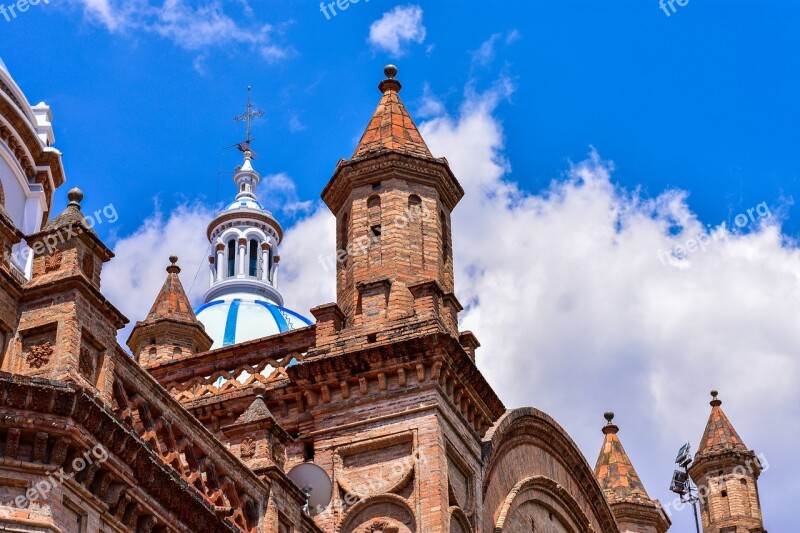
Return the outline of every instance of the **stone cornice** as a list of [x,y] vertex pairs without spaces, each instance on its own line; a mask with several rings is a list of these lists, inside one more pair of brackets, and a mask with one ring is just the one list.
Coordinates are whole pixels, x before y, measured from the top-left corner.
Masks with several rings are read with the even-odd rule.
[[347,352],[331,355],[323,355],[307,358],[303,363],[287,368],[290,380],[300,386],[329,381],[330,375],[342,372],[360,373],[402,363],[412,364],[427,359],[440,350],[448,355],[455,375],[472,388],[495,420],[501,416],[505,409],[501,401],[462,346],[448,334],[436,332],[381,344],[361,346]]
[[710,471],[733,466],[746,465],[749,463],[752,467],[755,479],[759,478],[762,468],[759,459],[754,451],[743,451],[732,449],[701,453],[695,456],[694,462],[689,469],[689,473],[692,479],[697,483]]
[[340,160],[332,177],[321,193],[321,197],[333,213],[338,213],[353,188],[372,183],[378,179],[382,180],[397,178],[424,184],[436,189],[444,205],[451,211],[464,195],[464,191],[444,158],[436,159],[429,159],[388,151],[357,160]]
[[53,191],[64,183],[65,179],[60,154],[57,150],[43,146],[32,124],[19,107],[4,93],[0,90],[0,94],[7,98],[0,97],[0,116],[7,120],[17,139],[23,143],[33,160],[19,159],[20,166],[27,172],[31,174],[25,178],[33,178],[37,169],[41,167],[47,167],[53,182],[42,183],[48,198],[48,206],[50,205]]
[[667,516],[660,504],[656,501],[644,502],[636,502],[624,501],[611,504],[612,511],[619,522],[626,520],[634,522],[638,524],[645,524],[653,526],[659,532],[666,532],[671,525],[671,521]]
[[123,314],[104,297],[100,290],[90,283],[80,271],[76,270],[64,276],[54,277],[49,278],[42,276],[26,283],[19,302],[28,302],[40,298],[51,296],[57,293],[62,293],[71,290],[78,290],[86,297],[94,308],[101,310],[110,321],[119,329],[125,326],[129,321]]
[[207,238],[211,241],[214,230],[224,223],[230,221],[239,219],[244,220],[257,220],[269,226],[276,231],[278,243],[282,242],[284,233],[282,228],[278,222],[270,216],[264,213],[252,210],[235,210],[233,211],[220,213],[209,225],[207,229]]

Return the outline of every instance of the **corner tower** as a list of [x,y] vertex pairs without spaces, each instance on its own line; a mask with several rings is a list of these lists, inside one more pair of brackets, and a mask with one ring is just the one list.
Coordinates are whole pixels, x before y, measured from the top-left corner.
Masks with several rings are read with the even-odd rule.
[[595,467],[595,475],[604,493],[622,533],[632,532],[641,533],[665,533],[669,528],[671,523],[658,501],[651,499],[624,449],[618,436],[619,427],[613,423],[614,413],[608,412],[604,415],[608,423],[602,428],[605,436],[602,448]]
[[702,523],[704,533],[765,533],[762,516],[757,483],[763,467],[755,453],[747,448],[721,408],[722,402],[718,398],[718,391],[712,391],[711,413],[693,464],[688,472],[700,491]]
[[396,77],[397,69],[391,64],[384,69],[386,77],[379,85],[382,97],[359,143],[350,159],[340,161],[321,196],[336,218],[337,234],[335,259],[337,272],[337,302],[345,325],[376,329],[387,321],[408,317],[415,313],[414,299],[430,294],[436,302],[443,304],[443,320],[452,333],[458,333],[454,317],[460,308],[452,295],[454,282],[450,216],[464,191],[450,169],[446,159],[433,157],[399,96],[402,86]]

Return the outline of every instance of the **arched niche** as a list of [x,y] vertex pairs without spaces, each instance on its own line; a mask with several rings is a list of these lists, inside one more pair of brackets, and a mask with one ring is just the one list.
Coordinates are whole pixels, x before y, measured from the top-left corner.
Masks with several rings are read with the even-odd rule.
[[507,496],[502,505],[497,521],[493,528],[494,533],[525,533],[532,531],[547,533],[588,533],[596,531],[575,500],[562,486],[543,476],[534,476],[520,481]]
[[[548,415],[534,408],[522,408],[507,412],[484,437],[484,452],[485,466],[482,490],[483,502],[483,530],[493,531],[510,494],[520,490],[520,484],[532,478],[543,480],[553,484],[563,496],[546,504],[555,511],[554,518],[561,515],[574,522],[577,532],[591,531],[606,533],[619,533],[610,508],[591,468],[577,446],[563,429]],[[584,529],[579,518],[581,514],[588,520]],[[565,512],[566,507],[574,507],[577,511]],[[527,524],[528,532],[532,524]],[[527,508],[530,513],[534,508]]]
[[417,533],[416,521],[411,509],[402,497],[390,493],[365,499],[355,504],[347,513],[339,530],[340,533]]
[[463,510],[457,506],[453,506],[448,509],[449,515],[449,524],[448,529],[449,533],[471,533],[473,530],[472,526],[467,516]]

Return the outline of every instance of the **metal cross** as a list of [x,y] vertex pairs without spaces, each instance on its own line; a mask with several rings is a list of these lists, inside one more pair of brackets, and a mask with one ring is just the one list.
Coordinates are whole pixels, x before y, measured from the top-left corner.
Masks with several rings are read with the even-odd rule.
[[248,85],[248,100],[245,114],[235,117],[233,121],[237,123],[242,122],[246,122],[246,141],[239,146],[240,150],[245,151],[250,149],[252,119],[254,118],[263,116],[265,113],[263,109],[254,109],[251,100],[251,87]]

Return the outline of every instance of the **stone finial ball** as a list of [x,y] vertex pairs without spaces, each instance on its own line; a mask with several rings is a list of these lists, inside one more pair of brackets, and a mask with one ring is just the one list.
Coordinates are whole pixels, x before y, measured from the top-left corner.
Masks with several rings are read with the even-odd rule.
[[266,392],[266,387],[263,383],[259,382],[257,382],[252,385],[252,389],[255,395],[258,396],[263,396]]
[[178,261],[178,256],[173,254],[174,255],[169,256],[169,260],[171,264],[175,265]]
[[610,411],[607,411],[604,415],[605,419],[610,423],[612,422],[615,416],[614,412]]
[[712,390],[711,393],[711,395],[715,400],[718,396],[719,392],[716,390]]
[[84,198],[84,194],[82,190],[77,187],[73,187],[68,193],[68,199],[71,203],[76,204],[80,204]]
[[388,64],[384,69],[384,74],[390,79],[394,79],[398,72],[398,70],[396,66],[392,64]]

